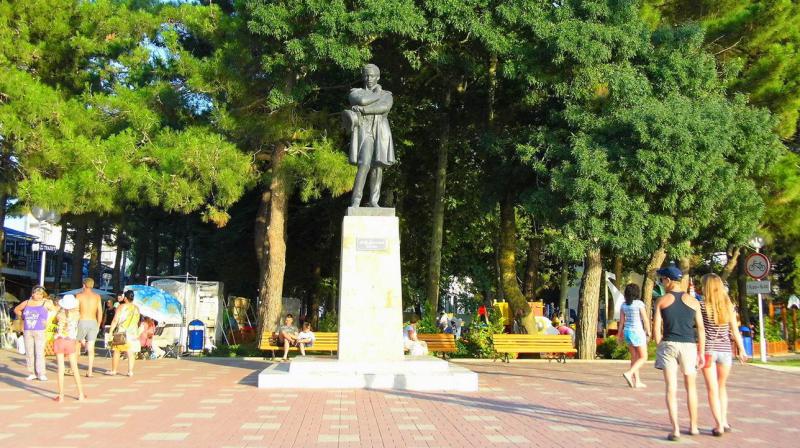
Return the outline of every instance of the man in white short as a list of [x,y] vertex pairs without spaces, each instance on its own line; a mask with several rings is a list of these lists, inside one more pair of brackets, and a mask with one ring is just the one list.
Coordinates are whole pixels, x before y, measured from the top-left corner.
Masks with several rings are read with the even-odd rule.
[[697,372],[704,364],[705,339],[703,322],[699,302],[689,294],[682,291],[681,285],[682,271],[673,265],[656,271],[667,292],[656,303],[654,315],[654,331],[655,341],[658,345],[655,364],[656,368],[662,370],[666,385],[666,400],[673,431],[667,436],[669,441],[678,441],[680,437],[677,404],[677,374],[679,367],[683,374],[690,420],[689,435],[698,435],[696,376]]

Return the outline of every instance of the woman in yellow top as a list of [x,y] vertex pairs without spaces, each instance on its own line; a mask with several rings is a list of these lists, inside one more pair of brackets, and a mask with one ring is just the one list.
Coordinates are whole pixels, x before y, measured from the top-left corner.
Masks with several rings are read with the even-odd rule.
[[126,344],[112,345],[113,354],[112,361],[112,369],[106,374],[111,375],[116,375],[121,352],[126,352],[128,360],[128,369],[127,376],[133,376],[135,358],[137,353],[141,350],[139,338],[140,334],[140,328],[139,321],[141,316],[138,307],[132,303],[134,300],[134,291],[130,290],[124,292],[122,303],[117,307],[115,316],[110,326],[110,331],[112,335],[119,333],[125,333]]

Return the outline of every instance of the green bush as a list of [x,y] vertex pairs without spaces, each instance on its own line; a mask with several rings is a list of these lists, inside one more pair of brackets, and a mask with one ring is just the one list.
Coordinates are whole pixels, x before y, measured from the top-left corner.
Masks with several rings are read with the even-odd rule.
[[[770,318],[765,318],[764,323],[764,333],[768,342],[778,342],[784,340],[780,325],[780,324],[776,322],[772,322]],[[756,325],[755,330],[753,337],[754,341],[759,342],[760,340],[759,335],[760,337],[758,325]]]
[[483,358],[492,358],[496,355],[491,342],[491,335],[496,334],[503,333],[504,328],[504,324],[502,315],[489,309],[489,322],[488,326],[476,313],[465,329],[466,333],[462,340],[457,341],[457,352],[453,354],[453,357]]
[[604,359],[630,359],[630,357],[628,349],[624,342],[613,336],[609,336],[603,340],[603,341],[597,348],[597,354]]
[[219,345],[209,353],[209,356],[216,357],[264,357],[264,352],[258,348],[257,343],[249,343],[245,344]]
[[324,332],[338,332],[338,318],[336,313],[331,311],[332,312],[326,312],[323,317],[319,320],[318,327],[315,331]]

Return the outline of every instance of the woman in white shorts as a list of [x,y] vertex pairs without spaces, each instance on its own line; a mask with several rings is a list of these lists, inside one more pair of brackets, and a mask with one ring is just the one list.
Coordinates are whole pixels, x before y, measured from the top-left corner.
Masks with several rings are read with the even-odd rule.
[[640,379],[639,370],[647,360],[647,344],[650,334],[650,325],[644,304],[640,299],[641,290],[638,285],[628,284],[624,290],[625,302],[621,305],[619,327],[622,331],[622,336],[629,348],[631,359],[631,364],[629,370],[622,374],[629,386],[636,388],[643,388],[647,386]]
[[747,359],[741,336],[736,325],[736,314],[732,303],[725,289],[721,278],[715,274],[707,274],[702,279],[702,288],[703,300],[701,304],[701,309],[705,331],[705,366],[703,370],[703,374],[707,387],[709,403],[713,416],[721,425],[724,431],[731,430],[727,418],[728,397],[726,384],[732,365],[733,357],[731,339],[731,334],[738,348],[738,358],[743,364]]

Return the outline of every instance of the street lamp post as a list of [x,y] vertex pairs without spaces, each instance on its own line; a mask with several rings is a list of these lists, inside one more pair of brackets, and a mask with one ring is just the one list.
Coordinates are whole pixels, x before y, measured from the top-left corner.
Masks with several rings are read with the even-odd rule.
[[45,248],[46,244],[46,237],[50,226],[57,223],[60,219],[60,214],[56,211],[48,210],[38,206],[33,206],[30,212],[39,223],[39,228],[42,239],[39,244],[40,259],[39,286],[44,287],[46,270],[46,252]]

